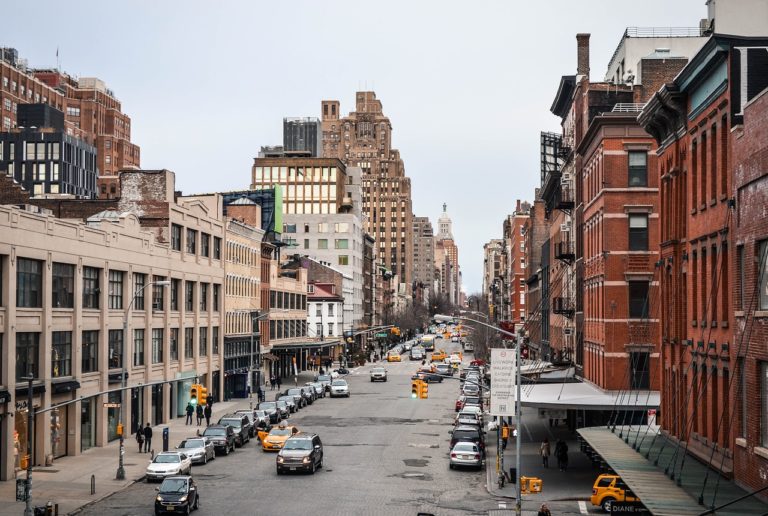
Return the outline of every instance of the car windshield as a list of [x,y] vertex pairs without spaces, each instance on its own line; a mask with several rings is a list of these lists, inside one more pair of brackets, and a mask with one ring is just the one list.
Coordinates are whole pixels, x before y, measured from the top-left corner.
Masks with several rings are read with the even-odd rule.
[[291,435],[291,429],[287,428],[278,428],[271,430],[269,435],[274,436],[286,436]]
[[179,448],[191,449],[192,448],[200,448],[205,446],[205,441],[202,439],[191,439],[180,442]]
[[159,493],[183,493],[187,492],[187,480],[180,478],[171,478],[163,480],[163,481],[159,489]]
[[291,396],[281,396],[278,400],[286,403],[291,402],[289,403],[294,403],[294,398]]
[[373,370],[370,371],[376,373],[381,373],[385,371],[384,368],[380,367],[379,367],[371,369]]
[[242,421],[238,419],[220,419],[219,424],[235,427],[233,428],[240,428],[242,423]]
[[289,450],[312,450],[312,444],[311,440],[307,439],[290,439],[285,442],[284,449]]
[[287,407],[287,404],[285,400],[279,400],[275,403],[277,403],[277,406],[283,408],[283,407]]
[[220,428],[209,428],[204,431],[204,435],[218,436],[222,436],[226,435],[226,431],[224,429]]
[[256,417],[260,417],[261,418],[266,417],[266,412],[263,410],[255,410],[254,412]]
[[176,463],[180,462],[180,456],[175,454],[167,454],[169,455],[162,454],[158,454],[153,461],[155,463]]
[[461,418],[477,419],[478,415],[476,413],[472,412],[467,412],[463,411],[459,413],[458,417]]
[[265,410],[273,410],[277,407],[275,402],[262,402],[264,403],[260,403],[259,408]]
[[330,381],[331,379],[332,378],[328,375],[321,375],[319,376],[318,377],[318,381],[322,382],[325,381]]
[[332,384],[332,386],[347,386],[347,382],[344,380],[334,380]]
[[453,451],[458,452],[475,452],[477,451],[477,447],[475,444],[467,443],[460,443],[455,446]]
[[297,389],[292,389],[288,390],[288,394],[291,395],[301,395],[302,392],[301,389],[295,388]]

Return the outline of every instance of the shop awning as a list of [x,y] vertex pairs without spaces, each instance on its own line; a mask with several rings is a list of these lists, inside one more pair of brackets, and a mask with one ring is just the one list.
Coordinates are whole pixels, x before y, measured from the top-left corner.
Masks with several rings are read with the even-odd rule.
[[312,349],[322,349],[335,346],[340,345],[342,341],[336,340],[327,340],[323,341],[293,342],[292,343],[278,344],[271,344],[271,353],[278,353],[284,351],[294,351]]
[[606,410],[618,409],[623,410],[644,410],[658,407],[660,398],[658,391],[604,391],[591,384],[582,382],[559,382],[555,383],[542,383],[522,385],[522,406],[557,409]]

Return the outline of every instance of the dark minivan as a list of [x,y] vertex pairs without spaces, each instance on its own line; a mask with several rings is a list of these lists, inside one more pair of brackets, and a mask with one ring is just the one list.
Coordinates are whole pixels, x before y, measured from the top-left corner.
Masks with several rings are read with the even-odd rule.
[[249,417],[243,414],[227,414],[219,419],[218,423],[219,425],[230,426],[234,430],[235,436],[235,442],[236,446],[241,447],[250,440],[251,430],[251,423]]

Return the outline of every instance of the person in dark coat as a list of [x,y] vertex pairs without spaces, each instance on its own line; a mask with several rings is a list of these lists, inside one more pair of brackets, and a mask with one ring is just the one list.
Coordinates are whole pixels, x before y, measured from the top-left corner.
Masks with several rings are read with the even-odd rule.
[[152,435],[153,433],[149,422],[147,422],[143,432],[144,438],[144,449],[145,453],[150,451],[151,447]]
[[204,416],[204,413],[203,408],[201,405],[197,405],[196,410],[196,414],[197,426],[201,426],[200,425]]
[[281,387],[281,379],[278,375],[276,378],[276,384],[278,391]]
[[568,448],[567,444],[563,440],[559,439],[558,440],[555,447],[555,454],[558,464],[558,468],[562,471],[566,471],[568,462],[568,455],[567,457]]
[[269,390],[274,390],[276,386],[276,377],[274,374],[270,376],[270,385],[271,389]]
[[191,403],[192,402],[188,402],[188,403],[185,410],[186,410],[186,419],[185,424],[187,425],[191,425],[192,423],[192,416],[194,412],[194,408]]
[[542,503],[539,510],[537,514],[537,516],[551,516],[551,513],[546,503]]
[[145,437],[145,436],[143,428],[139,425],[138,429],[136,433],[136,440],[138,444],[139,452],[140,453],[142,453],[142,448],[144,443]]
[[206,406],[204,410],[204,414],[206,421],[206,426],[210,426],[210,419],[212,415],[212,410],[210,405],[206,405]]

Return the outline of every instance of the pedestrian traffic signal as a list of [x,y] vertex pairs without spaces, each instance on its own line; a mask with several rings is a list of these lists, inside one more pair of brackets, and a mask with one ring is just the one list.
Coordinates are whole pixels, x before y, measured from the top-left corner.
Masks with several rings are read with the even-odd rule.
[[207,389],[201,385],[199,387],[199,393],[198,400],[199,404],[204,406],[207,405],[207,398],[208,394]]
[[190,389],[190,402],[193,406],[197,405],[198,401],[198,396],[200,392],[201,385],[197,384],[193,384]]

